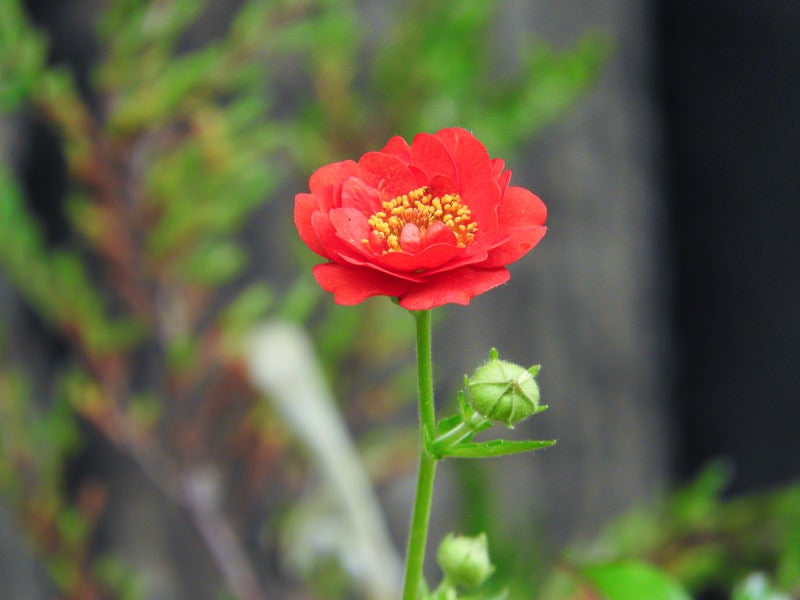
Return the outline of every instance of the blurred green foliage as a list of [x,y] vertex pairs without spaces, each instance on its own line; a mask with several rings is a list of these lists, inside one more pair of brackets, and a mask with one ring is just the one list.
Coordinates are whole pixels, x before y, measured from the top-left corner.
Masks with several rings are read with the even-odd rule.
[[792,485],[727,499],[723,494],[733,473],[727,463],[719,462],[710,465],[691,482],[676,492],[650,505],[636,508],[608,524],[600,535],[590,543],[578,545],[567,552],[543,586],[542,599],[583,598],[587,586],[602,589],[609,600],[625,600],[624,589],[640,579],[654,590],[647,598],[673,598],[690,597],[677,586],[682,586],[694,595],[711,590],[728,595],[737,589],[735,597],[776,598],[796,597],[800,589],[800,486]]
[[[507,156],[589,89],[610,49],[607,40],[588,37],[562,53],[525,39],[509,65],[501,65],[493,25],[498,3],[481,0],[408,1],[388,7],[384,23],[347,0],[249,0],[228,19],[215,17],[215,3],[192,0],[108,0],[94,20],[96,53],[86,89],[78,88],[73,70],[50,62],[48,33],[35,29],[19,0],[0,1],[0,276],[16,301],[33,310],[52,336],[68,348],[67,357],[53,367],[54,380],[42,381],[41,367],[26,361],[13,311],[0,312],[0,503],[12,511],[46,568],[52,586],[61,598],[147,597],[143,579],[93,542],[95,529],[110,509],[105,482],[68,478],[69,467],[90,427],[132,459],[177,507],[188,505],[179,482],[194,466],[213,464],[225,475],[221,518],[230,518],[258,578],[287,593],[298,583],[264,570],[275,535],[254,536],[291,504],[305,468],[282,426],[243,376],[240,342],[263,317],[300,321],[313,333],[319,354],[377,483],[411,468],[413,445],[403,429],[388,432],[382,424],[403,413],[413,392],[412,327],[395,305],[380,300],[349,309],[334,306],[312,281],[308,267],[317,260],[296,239],[291,225],[292,189],[301,190],[311,170],[327,162],[355,157],[394,136],[458,125],[474,130],[493,154]],[[46,123],[65,158],[69,182],[63,198],[46,198],[49,207],[63,205],[70,230],[57,245],[47,239],[20,174],[13,131],[23,131],[30,120]],[[668,527],[646,519],[616,539],[618,556],[652,555],[654,529],[664,538],[701,525],[676,501]],[[725,506],[713,527],[733,537],[756,526],[747,515],[762,514],[788,520],[790,498],[773,496]],[[710,579],[730,557],[713,545],[701,550],[690,544],[675,547],[672,565],[687,555],[693,568],[669,570],[688,585]],[[797,527],[781,529],[795,544],[760,536],[744,548],[780,553],[775,585],[795,585],[800,557]],[[494,547],[516,548],[515,556],[497,562],[513,597],[528,598],[535,550],[491,538]],[[340,571],[323,561],[313,588],[353,593]],[[265,247],[242,234],[257,229],[277,236],[282,253],[264,257]],[[491,513],[487,498],[464,493],[466,516]],[[696,491],[682,502],[706,500],[705,519],[722,504]],[[296,276],[266,278],[277,264],[289,264]]]

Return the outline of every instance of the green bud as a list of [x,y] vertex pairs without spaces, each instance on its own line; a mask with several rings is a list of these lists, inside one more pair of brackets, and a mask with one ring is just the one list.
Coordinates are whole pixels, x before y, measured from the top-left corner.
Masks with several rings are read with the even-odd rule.
[[484,532],[475,537],[461,536],[456,536],[450,533],[441,542],[438,550],[437,559],[447,582],[454,586],[469,588],[477,587],[487,580],[494,570],[489,557],[487,539]]
[[540,367],[536,366],[526,369],[519,365],[499,359],[498,351],[493,348],[488,361],[477,369],[472,376],[465,380],[467,397],[474,410],[487,419],[503,423],[510,428],[526,418],[547,408],[539,405],[540,395],[539,387],[535,379]]

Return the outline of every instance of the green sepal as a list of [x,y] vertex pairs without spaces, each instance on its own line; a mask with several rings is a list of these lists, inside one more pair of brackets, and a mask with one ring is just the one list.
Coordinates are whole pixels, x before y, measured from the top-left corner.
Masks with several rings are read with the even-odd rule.
[[437,437],[427,445],[428,452],[438,460],[450,455],[450,449],[470,442],[476,433],[483,431],[492,427],[493,423],[475,412],[463,396],[463,392],[458,391],[459,413],[440,420],[437,424]]
[[459,444],[453,447],[442,450],[441,457],[468,458],[489,458],[502,456],[537,450],[555,445],[556,440],[491,440],[491,441],[475,443],[469,442]]
[[437,422],[437,435],[440,436],[454,429],[463,422],[462,416],[459,414],[455,414],[448,417],[444,418]]
[[[477,433],[493,427],[493,423],[475,411],[469,402],[465,397],[463,389],[457,393],[460,421],[464,423],[473,433]],[[465,384],[468,380],[465,376]]]

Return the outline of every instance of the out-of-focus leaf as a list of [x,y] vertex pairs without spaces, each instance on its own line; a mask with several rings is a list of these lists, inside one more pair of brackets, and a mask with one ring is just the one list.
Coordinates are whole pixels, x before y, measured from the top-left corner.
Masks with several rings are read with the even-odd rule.
[[89,528],[85,518],[76,509],[65,509],[60,512],[57,522],[59,532],[66,544],[72,547],[79,547],[82,543],[88,533]]
[[216,67],[220,60],[220,48],[213,45],[180,57],[176,57],[164,62],[163,72],[154,74],[151,80],[145,81],[119,98],[114,111],[109,117],[109,127],[112,133],[134,133],[140,129],[157,127],[167,119],[173,119],[181,113],[177,106],[191,93],[195,93],[206,84],[210,72]]
[[672,499],[673,509],[679,519],[695,523],[703,521],[712,516],[718,503],[720,494],[730,481],[733,473],[732,465],[724,461],[716,461],[707,466],[693,482],[680,490]]
[[644,562],[632,561],[625,561],[585,567],[581,570],[586,577],[600,593],[605,600],[691,600],[689,594],[678,584],[657,568]]
[[46,62],[46,42],[29,24],[25,18],[19,0],[3,0],[0,4],[0,114],[6,111],[14,110],[29,97],[37,78],[44,69]]
[[193,250],[184,266],[184,276],[188,282],[210,285],[219,285],[228,281],[241,270],[247,259],[244,250],[233,242],[215,242],[209,240]]
[[240,326],[251,325],[258,319],[263,318],[265,314],[272,304],[274,299],[274,294],[266,284],[262,283],[254,283],[241,292],[228,306],[222,314],[222,318],[226,324],[235,327]]
[[489,106],[488,110],[480,105],[468,106],[468,119],[488,147],[499,151],[516,147],[562,114],[586,91],[596,78],[610,51],[608,40],[588,36],[569,51],[560,52],[538,43],[532,45],[523,59],[525,63],[519,75],[490,88],[485,103]]
[[114,590],[119,600],[142,600],[146,598],[144,578],[137,575],[119,559],[112,556],[105,555],[97,558],[93,564],[93,570],[99,580]]
[[164,406],[161,398],[154,394],[147,393],[133,396],[129,408],[131,418],[136,427],[145,432],[149,432],[158,422],[162,414]]
[[106,10],[101,13],[96,29],[109,57],[101,68],[101,75],[106,76],[116,76],[106,82],[116,87],[120,85],[121,79],[128,75],[124,70],[129,69],[145,52],[148,48],[157,50],[161,54],[167,53],[173,49],[180,37],[193,20],[197,18],[207,3],[207,0],[174,0],[170,2],[151,2],[144,0],[118,0],[109,4]]
[[234,343],[244,335],[248,334],[259,320],[264,318],[274,301],[274,294],[266,284],[256,283],[250,285],[237,296],[220,314],[220,322],[226,334]]
[[322,294],[320,287],[309,277],[300,275],[284,295],[279,310],[279,316],[286,320],[294,322],[302,322],[306,320],[316,306]]

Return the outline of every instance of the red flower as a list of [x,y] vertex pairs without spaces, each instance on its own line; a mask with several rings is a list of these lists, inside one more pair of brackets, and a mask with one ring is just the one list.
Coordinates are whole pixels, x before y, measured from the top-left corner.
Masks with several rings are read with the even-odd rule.
[[352,305],[377,294],[396,297],[405,309],[422,310],[449,303],[468,304],[471,298],[505,282],[511,277],[505,266],[521,257],[536,245],[545,234],[546,207],[538,197],[526,189],[508,185],[511,175],[501,159],[491,159],[484,146],[467,130],[452,127],[433,134],[419,133],[410,146],[400,137],[393,137],[380,152],[366,153],[357,163],[350,160],[324,166],[311,175],[310,192],[296,195],[294,219],[301,238],[315,252],[329,261],[314,268],[314,276],[323,289],[334,293],[337,304]]

